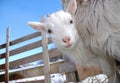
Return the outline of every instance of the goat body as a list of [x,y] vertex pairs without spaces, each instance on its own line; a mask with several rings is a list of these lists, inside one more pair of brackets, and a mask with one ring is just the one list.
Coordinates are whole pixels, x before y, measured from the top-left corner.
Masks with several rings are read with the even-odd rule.
[[[101,64],[104,64],[100,67],[104,67],[103,70],[105,74],[108,68],[106,67],[105,69],[105,66],[109,65],[111,70],[112,70],[111,73],[114,71],[114,73],[118,71],[114,70],[113,69],[113,64],[115,69],[115,62],[114,58],[120,61],[120,4],[120,0],[76,0],[77,2],[77,9],[75,14],[75,18],[76,28],[82,41],[83,41],[84,46],[87,47],[88,50],[96,56],[100,56],[105,59]],[[68,4],[68,7],[64,9],[69,9],[69,6]],[[110,83],[113,83],[113,80],[111,80]],[[105,62],[106,59],[107,64],[103,63]],[[114,78],[114,75],[110,75],[113,76]],[[68,0],[67,0],[65,1],[70,1]],[[112,78],[113,77],[109,78],[112,79]],[[117,82],[115,83],[120,83],[118,82]],[[62,0],[64,1],[66,0]]]

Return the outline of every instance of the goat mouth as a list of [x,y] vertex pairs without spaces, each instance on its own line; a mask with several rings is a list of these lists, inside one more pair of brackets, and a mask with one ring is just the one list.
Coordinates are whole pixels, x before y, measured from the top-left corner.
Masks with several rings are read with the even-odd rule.
[[72,44],[68,44],[64,47],[68,48],[72,47]]

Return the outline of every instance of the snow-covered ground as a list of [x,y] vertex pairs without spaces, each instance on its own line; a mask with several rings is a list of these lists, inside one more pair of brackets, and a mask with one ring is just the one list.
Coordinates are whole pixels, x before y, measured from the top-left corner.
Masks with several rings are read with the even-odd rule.
[[86,79],[81,82],[82,83],[109,83],[108,78],[107,76],[103,74],[99,74],[99,75],[94,76],[86,78]]
[[65,83],[66,79],[66,76],[64,74],[60,74],[58,73],[53,75],[52,75],[51,79],[51,83]]

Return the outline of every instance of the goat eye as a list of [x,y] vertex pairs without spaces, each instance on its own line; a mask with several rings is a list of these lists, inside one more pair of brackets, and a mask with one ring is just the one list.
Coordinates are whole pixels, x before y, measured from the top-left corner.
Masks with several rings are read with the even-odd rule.
[[73,22],[73,20],[70,20],[70,24],[74,23]]
[[48,33],[52,33],[52,30],[50,29],[48,29]]

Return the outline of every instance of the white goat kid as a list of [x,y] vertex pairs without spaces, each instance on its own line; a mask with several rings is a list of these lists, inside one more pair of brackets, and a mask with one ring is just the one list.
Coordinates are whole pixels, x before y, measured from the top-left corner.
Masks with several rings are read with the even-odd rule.
[[[78,43],[79,37],[77,31],[75,27],[74,20],[70,14],[66,12],[62,11],[58,11],[58,12],[52,14],[46,19],[44,23],[36,22],[29,22],[28,24],[34,28],[34,29],[39,30],[45,31],[50,34],[51,37],[53,42],[56,44],[57,48],[61,50],[64,54],[69,55],[69,57],[72,61],[73,63],[78,64],[85,65],[81,63],[86,62],[84,58],[83,60],[84,56],[81,57],[80,54],[81,54],[80,51],[81,48],[81,51],[85,51],[83,50],[83,46],[79,48],[78,49]],[[79,44],[82,45],[82,44],[81,43],[83,42],[79,42]]]
[[74,46],[75,48],[78,40],[78,35],[77,31],[75,27],[74,20],[70,14],[63,11],[59,11],[57,12],[52,14],[46,19],[44,23],[36,22],[29,22],[28,24],[34,28],[34,29],[39,30],[45,31],[49,34],[50,34],[51,37],[54,43],[56,44],[57,48],[61,50],[62,51],[70,51],[68,52],[67,53],[71,52],[72,49],[73,51]]

